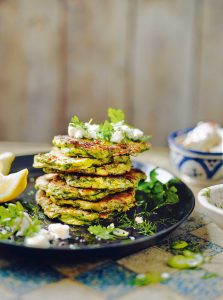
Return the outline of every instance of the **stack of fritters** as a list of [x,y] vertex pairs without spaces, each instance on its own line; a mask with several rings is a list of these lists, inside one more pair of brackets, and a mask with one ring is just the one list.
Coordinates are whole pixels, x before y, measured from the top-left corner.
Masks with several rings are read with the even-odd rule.
[[97,140],[77,139],[73,139],[68,136],[56,136],[53,141],[54,147],[49,153],[41,154],[36,155],[34,159],[34,167],[43,169],[46,174],[36,179],[36,187],[38,191],[36,195],[36,201],[43,209],[45,214],[50,218],[58,218],[65,223],[75,225],[81,225],[90,223],[98,219],[105,219],[110,217],[115,212],[123,212],[128,210],[135,205],[135,190],[140,180],[144,180],[146,177],[142,171],[132,168],[130,157],[148,149],[148,144],[141,142],[133,142],[118,144]]

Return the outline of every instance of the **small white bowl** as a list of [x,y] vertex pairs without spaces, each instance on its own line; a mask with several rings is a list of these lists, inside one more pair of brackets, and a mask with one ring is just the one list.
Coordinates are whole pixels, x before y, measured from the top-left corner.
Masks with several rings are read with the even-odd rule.
[[223,184],[219,184],[202,189],[198,194],[198,201],[201,207],[201,210],[208,215],[209,218],[221,228],[223,229]]

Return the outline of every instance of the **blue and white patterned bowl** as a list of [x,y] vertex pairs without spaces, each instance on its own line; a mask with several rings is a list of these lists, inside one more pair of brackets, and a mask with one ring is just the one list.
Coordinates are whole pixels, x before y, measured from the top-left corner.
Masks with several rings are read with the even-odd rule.
[[200,205],[202,211],[215,223],[221,228],[223,229],[223,184],[217,184],[219,185],[210,186],[206,188],[203,188],[198,194],[198,201]]
[[171,133],[168,138],[168,142],[170,150],[170,159],[173,165],[176,169],[180,177],[184,180],[190,183],[195,184],[200,184],[202,185],[209,184],[212,182],[218,182],[223,180],[223,148],[221,152],[204,152],[187,149],[180,145],[176,143],[176,138],[189,132],[192,128],[187,128],[182,130],[178,130]]

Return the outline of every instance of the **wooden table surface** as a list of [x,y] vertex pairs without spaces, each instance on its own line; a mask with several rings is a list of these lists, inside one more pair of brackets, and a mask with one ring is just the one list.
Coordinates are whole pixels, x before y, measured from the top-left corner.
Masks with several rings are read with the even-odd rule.
[[[138,252],[118,260],[109,260],[92,263],[81,262],[77,264],[50,263],[46,261],[36,263],[35,261],[27,262],[24,257],[15,257],[12,261],[0,256],[0,300],[37,300],[41,299],[54,300],[64,299],[69,300],[83,300],[87,299],[96,300],[104,299],[109,300],[127,300],[150,299],[158,300],[163,299],[184,300],[188,299],[199,300],[223,300],[223,232],[204,215],[199,212],[198,206],[192,216],[170,235],[157,245]],[[211,262],[207,262],[198,269],[192,270],[177,270],[166,266],[167,259],[173,255],[169,246],[175,240],[184,240],[197,245],[204,254],[212,257]],[[11,151],[19,155],[41,152],[49,149],[51,145],[43,144],[15,143],[1,142],[0,147],[0,152]],[[139,156],[139,160],[153,164],[173,172],[168,157],[168,148],[154,148],[150,151]],[[130,284],[131,280],[138,274],[152,272],[169,272],[170,278],[163,283],[148,285],[144,287],[135,287]],[[200,187],[190,186],[196,195]]]

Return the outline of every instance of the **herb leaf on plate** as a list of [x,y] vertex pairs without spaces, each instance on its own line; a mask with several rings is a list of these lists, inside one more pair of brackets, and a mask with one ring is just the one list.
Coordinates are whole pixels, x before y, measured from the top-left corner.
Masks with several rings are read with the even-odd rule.
[[15,204],[11,203],[6,206],[8,207],[2,206],[0,206],[0,239],[8,239],[14,236],[22,236],[27,237],[31,236],[36,233],[40,230],[40,222],[37,218],[31,217],[27,212],[26,213],[24,208],[20,202],[16,202]]
[[96,225],[90,226],[88,227],[88,231],[98,239],[107,240],[113,240],[117,238],[118,237],[126,237],[130,234],[128,232],[119,228],[115,228],[113,223],[106,227],[101,225]]
[[171,180],[166,183],[162,183],[162,182],[158,180],[157,176],[158,174],[155,168],[150,173],[150,181],[141,181],[138,186],[137,190],[138,194],[138,204],[141,205],[145,204],[146,200],[148,201],[152,200],[154,202],[154,206],[152,210],[153,211],[154,211],[164,206],[169,205],[176,204],[179,200],[176,187],[173,184],[178,181],[176,180],[178,179]]

